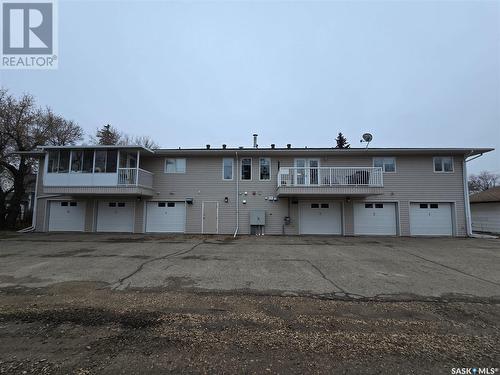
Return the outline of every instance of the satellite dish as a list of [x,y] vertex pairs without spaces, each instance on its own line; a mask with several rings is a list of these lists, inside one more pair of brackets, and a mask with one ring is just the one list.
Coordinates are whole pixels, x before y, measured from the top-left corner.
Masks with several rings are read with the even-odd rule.
[[369,143],[370,142],[371,142],[373,138],[372,134],[368,133],[364,133],[362,136],[362,137],[364,141]]

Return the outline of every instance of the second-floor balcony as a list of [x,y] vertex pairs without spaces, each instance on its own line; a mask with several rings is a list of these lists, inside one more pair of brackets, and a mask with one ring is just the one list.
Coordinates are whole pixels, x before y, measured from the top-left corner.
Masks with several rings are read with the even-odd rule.
[[119,194],[152,195],[153,177],[152,173],[139,167],[140,155],[140,150],[104,149],[91,149],[75,150],[59,149],[49,151],[46,158],[46,167],[43,180],[44,192],[49,193],[88,194]]
[[278,195],[301,195],[314,194],[349,195],[361,195],[380,194],[383,187],[383,173],[382,168],[378,167],[284,167],[279,170],[277,178],[278,186],[277,185]]

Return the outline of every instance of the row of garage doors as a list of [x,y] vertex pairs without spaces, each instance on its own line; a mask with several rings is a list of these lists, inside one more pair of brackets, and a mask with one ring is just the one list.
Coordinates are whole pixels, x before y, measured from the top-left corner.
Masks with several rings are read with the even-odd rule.
[[[95,228],[97,232],[134,232],[135,210],[135,204],[131,201],[99,201],[97,204],[97,212],[95,216]],[[185,202],[148,202],[146,213],[146,232],[185,232]],[[62,201],[50,201],[49,206],[49,231],[84,231],[85,227],[86,205],[85,201]]]
[[[398,235],[398,212],[396,203],[376,202],[355,202],[353,211],[354,235]],[[300,219],[299,228],[301,234],[343,234],[342,211],[342,204],[338,201],[304,201],[300,203],[299,212]],[[452,203],[448,203],[410,203],[410,235],[453,235]]]

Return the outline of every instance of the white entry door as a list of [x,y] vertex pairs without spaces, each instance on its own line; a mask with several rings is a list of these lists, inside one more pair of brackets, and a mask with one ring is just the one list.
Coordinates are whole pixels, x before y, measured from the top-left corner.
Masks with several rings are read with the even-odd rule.
[[316,200],[314,201],[302,201],[299,208],[300,214],[300,223],[299,221],[300,234],[342,234],[342,211],[340,202],[320,200]]
[[49,231],[84,231],[85,215],[85,202],[81,201],[69,201],[50,201],[49,206]]
[[146,228],[146,232],[181,233],[185,232],[186,211],[184,202],[168,202],[164,201],[160,202],[156,201],[147,203]]
[[453,234],[452,207],[452,203],[425,203],[411,203],[410,208],[410,235],[437,235],[450,236]]
[[112,201],[99,201],[97,213],[97,232],[134,232],[135,208],[135,202],[114,200]]
[[360,202],[358,203],[354,203],[354,235],[397,235],[396,203],[368,202]]

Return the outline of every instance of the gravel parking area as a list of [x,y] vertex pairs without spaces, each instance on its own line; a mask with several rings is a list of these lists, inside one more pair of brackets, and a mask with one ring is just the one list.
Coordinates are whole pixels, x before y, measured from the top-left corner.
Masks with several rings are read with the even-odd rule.
[[449,374],[454,367],[482,366],[496,368],[500,362],[499,341],[500,307],[496,304],[453,302],[370,302],[327,300],[308,297],[291,297],[219,293],[112,291],[100,285],[89,283],[67,283],[52,287],[36,289],[3,289],[0,298],[0,373],[74,374],[149,373],[297,373],[349,373],[358,374],[391,373],[397,374],[416,373]]

